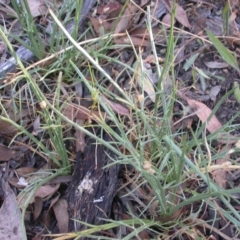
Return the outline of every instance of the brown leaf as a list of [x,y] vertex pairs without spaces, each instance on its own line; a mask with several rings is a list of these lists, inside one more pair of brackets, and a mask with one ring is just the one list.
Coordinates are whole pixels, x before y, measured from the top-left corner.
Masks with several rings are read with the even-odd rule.
[[50,210],[54,207],[53,206],[59,201],[60,195],[57,191],[56,195],[57,193],[57,196],[51,199],[51,203],[47,211],[43,213],[46,213],[44,214],[44,218],[47,222],[49,218],[50,219],[52,216],[51,215],[53,214],[49,214]]
[[[166,24],[166,29],[170,28],[171,22],[171,17],[170,13],[168,13],[163,17],[162,22],[162,23]],[[168,25],[170,26],[167,26]]]
[[122,105],[118,103],[113,102],[109,100],[103,96],[100,97],[100,98],[105,104],[109,106],[112,110],[120,115],[130,116],[128,115],[130,114],[128,109]]
[[37,192],[35,193],[35,197],[45,198],[49,196],[50,195],[51,195],[57,191],[60,185],[61,184],[56,184],[55,186],[47,185],[42,186],[38,188]]
[[48,209],[47,214],[48,214],[51,208],[59,201],[60,195],[61,194],[57,193],[57,196],[52,199],[51,198],[51,203]]
[[235,11],[231,12],[231,14],[229,18],[229,23],[234,22],[232,21],[236,21],[235,20],[238,15],[237,16],[238,10],[233,10]]
[[135,47],[147,47],[151,45],[150,41],[148,40],[143,39],[143,38],[132,36],[130,34],[131,41],[126,35],[125,37],[117,38],[114,39],[115,44],[127,44],[131,45],[132,42]]
[[118,3],[110,3],[110,1],[107,5],[103,6],[99,6],[97,9],[97,13],[100,15],[105,15],[107,19],[110,19],[117,18],[122,10],[122,5]]
[[50,211],[59,199],[60,197],[60,195],[57,191],[56,195],[57,193],[56,197],[55,197],[51,199],[51,203],[47,211],[45,211],[41,214],[41,218],[42,218],[44,224],[46,224],[46,226],[50,227],[52,221],[53,215],[49,213]]
[[[133,43],[133,45],[137,47],[140,46],[145,46],[143,47],[151,46],[150,37],[148,32],[146,28],[137,28],[129,32],[129,36],[126,35],[119,37],[114,38],[114,42],[117,44],[129,44]],[[162,33],[160,32],[158,28],[153,28],[152,31],[154,38],[156,44],[160,44],[164,42],[164,37]],[[129,38],[130,35],[130,39]],[[131,41],[129,40],[131,39]]]
[[[206,105],[202,103],[192,99],[186,98],[186,100],[188,103],[190,107],[194,109],[195,113],[203,123],[205,123],[210,115],[211,115],[212,111],[211,109],[206,106]],[[211,133],[213,133],[220,129],[222,126],[222,125],[219,121],[215,115],[213,115],[211,119],[210,119],[206,125],[207,130]]]
[[33,213],[34,217],[34,221],[36,221],[38,217],[39,217],[42,210],[43,204],[43,199],[38,197],[36,197],[34,203],[34,211]]
[[27,186],[19,185],[19,179],[15,177],[9,177],[8,180],[9,183],[13,186],[19,189],[22,189],[26,187]]
[[135,79],[137,83],[140,87],[142,89],[147,93],[152,102],[156,102],[155,101],[156,96],[153,82],[151,79],[152,69],[150,68],[146,68],[148,67],[146,66],[151,64],[144,63],[142,67],[141,68],[138,62],[135,62],[133,66],[134,66]]
[[17,132],[17,128],[10,123],[6,121],[0,120],[0,133],[1,135],[14,136]]
[[9,161],[9,160],[14,158],[17,157],[18,153],[16,151],[12,150],[1,144],[0,145],[0,161]]
[[[150,38],[149,34],[146,28],[137,28],[131,31],[130,32],[130,36],[133,37],[137,37],[141,39],[143,39],[149,42],[150,42]],[[159,28],[153,28],[152,31],[153,36],[156,44],[163,43],[165,40],[165,38],[162,31],[159,30]],[[150,43],[148,44],[150,47]]]
[[58,222],[58,226],[60,233],[67,233],[68,231],[69,220],[68,209],[68,204],[66,200],[64,199],[60,199],[53,207],[54,212],[57,220]]
[[[97,19],[93,17],[89,16],[88,19],[90,20],[93,27],[98,36],[100,36],[100,29],[102,26],[102,25],[99,19]],[[103,31],[108,32],[106,30]]]
[[[40,16],[41,15],[46,14],[47,10],[48,10],[48,6],[46,5],[46,1],[44,0],[27,0],[31,14],[34,17]],[[48,0],[48,4],[51,4],[51,7],[57,6],[57,7],[61,6],[62,2],[63,1],[57,0]]]
[[43,131],[40,126],[40,116],[37,116],[33,123],[33,129],[32,134],[35,136],[39,135],[37,134]]
[[[212,172],[212,174],[213,178],[218,185],[219,186],[224,189],[226,189],[226,187],[227,179],[226,181],[227,175],[227,170],[219,169]],[[221,165],[229,161],[230,157],[230,154],[227,154],[224,158],[218,159],[217,158],[216,164]],[[225,148],[220,150],[220,154],[225,152],[229,152],[229,151],[231,148],[231,144],[230,144],[225,147]]]
[[[212,112],[206,105],[193,99],[185,98],[191,108],[192,108],[196,111],[195,113],[204,124]],[[217,134],[217,141],[222,143],[226,143],[230,144],[231,143],[235,143],[238,141],[238,137],[236,137],[226,132],[222,132]],[[211,133],[213,133],[220,129],[222,126],[222,125],[219,121],[215,115],[212,116],[212,117],[206,125],[207,130]]]
[[2,179],[1,181],[4,194],[4,201],[1,207],[0,212],[0,224],[1,222],[0,233],[1,239],[10,239],[14,240],[23,239],[27,239],[26,233],[24,231],[21,226],[21,222],[22,218],[21,213],[16,200],[16,197],[13,191],[10,187],[9,184]]
[[123,15],[122,15],[120,20],[117,24],[114,32],[115,34],[122,33],[126,31],[130,25],[132,18],[130,6],[128,5],[124,11]]
[[50,228],[52,225],[53,221],[55,221],[55,219],[53,215],[54,214],[47,214],[47,212],[43,211],[40,217],[41,218],[41,222],[45,225],[43,226],[46,226],[46,228]]
[[[178,21],[179,22],[184,26],[190,29],[192,27],[188,20],[188,19],[187,15],[185,11],[181,6],[176,3],[175,2],[176,10],[175,17]],[[173,2],[174,1],[168,0],[163,0],[164,3],[170,14],[171,12],[172,14]]]
[[[74,135],[75,135],[76,139],[76,152],[80,152],[79,151],[83,152],[85,148],[86,144],[85,143],[85,133],[84,133],[78,129],[76,129],[76,131]],[[76,123],[81,126],[85,125],[84,124],[84,121],[82,120],[76,120]]]
[[[10,123],[6,121],[2,120],[0,120],[0,133],[1,135],[14,136],[17,132],[17,128]],[[22,109],[21,112],[15,113],[12,110],[7,108],[7,106],[6,106],[8,114],[8,116],[3,116],[10,119],[16,122],[25,117],[31,114],[28,109]]]
[[102,112],[98,111],[92,111],[88,109],[85,107],[75,104],[66,104],[66,105],[63,110],[63,114],[67,117],[72,120],[76,119],[87,120],[91,119],[97,121],[101,118],[106,117],[106,114]]
[[[29,202],[29,203],[33,203],[35,199],[35,197],[45,198],[50,196],[57,191],[60,185],[61,184],[58,184],[54,185],[56,186],[46,185],[39,187],[37,191],[33,197]],[[30,193],[29,192],[27,193],[20,192],[18,196],[17,195],[17,200],[19,204],[19,207],[22,208],[26,202],[29,197]]]
[[15,170],[18,175],[19,176],[25,177],[24,176],[26,175],[37,171],[38,169],[31,167],[22,167],[20,168],[19,168]]
[[[151,54],[147,56],[143,61],[143,63],[148,63],[152,64],[152,63],[156,64],[155,60],[155,56]],[[161,63],[165,62],[164,61],[162,58],[158,57],[158,61]]]
[[210,91],[209,95],[212,101],[215,101],[217,96],[221,89],[221,86],[219,85],[215,85],[217,86],[212,87]]

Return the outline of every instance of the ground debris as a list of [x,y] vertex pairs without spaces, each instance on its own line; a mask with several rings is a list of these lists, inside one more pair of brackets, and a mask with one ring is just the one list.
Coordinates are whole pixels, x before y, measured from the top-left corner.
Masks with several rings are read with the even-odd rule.
[[[89,138],[86,142],[86,147],[83,153],[79,152],[77,156],[75,168],[72,182],[69,187],[67,195],[67,199],[69,204],[69,215],[77,221],[79,220],[82,222],[99,225],[104,222],[100,218],[110,218],[111,207],[114,196],[117,189],[118,179],[119,165],[115,165],[102,169],[108,164],[112,163],[110,156],[113,160],[115,156],[111,151],[106,149],[103,145],[96,144],[95,140]],[[82,224],[71,221],[70,224],[70,230],[75,231],[82,230],[87,227]],[[106,141],[112,141],[106,132],[102,138]]]

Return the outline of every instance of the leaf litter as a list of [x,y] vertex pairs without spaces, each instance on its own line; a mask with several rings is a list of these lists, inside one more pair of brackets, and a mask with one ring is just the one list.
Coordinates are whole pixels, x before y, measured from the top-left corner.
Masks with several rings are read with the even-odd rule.
[[[238,76],[232,69],[238,70],[238,64],[235,55],[224,46],[226,42],[221,43],[211,32],[218,36],[223,34],[215,26],[222,26],[224,21],[220,21],[215,7],[204,2],[199,6],[196,1],[191,1],[191,5],[184,1],[175,5],[174,33],[181,41],[177,42],[174,50],[181,53],[180,60],[175,62],[178,82],[176,87],[171,85],[170,93],[174,87],[187,89],[188,93],[195,94],[196,99],[204,99],[204,95],[208,97],[204,103],[193,98],[181,98],[187,101],[180,106],[174,106],[174,113],[178,115],[189,107],[193,110],[192,115],[196,115],[205,126],[210,135],[219,132],[215,137],[219,146],[219,156],[223,152],[229,152],[225,157],[216,159],[209,168],[212,178],[222,189],[228,189],[227,176],[239,167],[228,160],[231,159],[231,151],[238,138],[228,132],[223,132],[223,124],[227,122],[230,116],[235,115],[230,112],[233,107],[238,111],[239,107],[233,95],[225,102],[216,115],[212,115],[212,110],[216,103],[232,86],[232,81],[238,81]],[[146,26],[146,12],[149,1],[141,1],[138,6],[132,1],[124,5],[119,1],[112,3],[101,0],[96,8],[96,15],[87,14],[97,37],[103,36],[111,31],[114,31],[113,46],[125,46],[105,53],[117,58],[121,54],[121,61],[133,69],[127,70],[117,64],[110,63],[100,60],[99,64],[104,66],[122,85],[124,89],[135,91],[138,96],[138,100],[148,98],[151,102],[144,102],[144,107],[151,110],[151,104],[156,102],[156,85],[158,81],[155,64],[164,64],[169,31],[167,25],[171,24],[171,12],[174,7],[173,1],[167,0],[163,1],[155,1],[150,7],[152,18],[152,32],[155,40],[158,53],[158,63],[150,51],[150,35]],[[152,216],[160,221],[173,221],[190,211],[184,207],[179,209],[171,218],[158,216],[158,204],[150,199],[154,199],[154,193],[148,186],[142,185],[138,187],[136,178],[137,170],[127,169],[123,178],[126,183],[122,188],[122,196],[117,197],[118,213],[114,213],[117,219],[124,220],[132,218],[126,210],[130,208],[132,213],[136,215]],[[18,141],[33,144],[30,140],[26,141],[18,130],[6,121],[0,120],[1,136],[5,139],[0,146],[2,160],[11,164],[17,159],[20,163],[18,169],[13,169],[14,177],[8,177],[8,181],[18,191],[35,181],[34,174],[40,174],[36,171],[41,168],[45,161],[36,157],[33,151],[22,151],[23,155],[27,152],[33,155],[28,161],[20,161],[20,154],[14,150]],[[60,197],[65,181],[58,183],[41,186],[31,200],[34,205],[33,217],[36,221],[42,217],[45,218],[44,222],[48,227],[52,217],[51,208],[53,210],[59,232],[63,233],[69,231],[68,203]],[[94,105],[94,99],[86,100],[89,93],[84,94],[84,89],[73,90],[64,88],[67,94],[62,94],[61,99],[64,103],[60,110],[66,117],[84,128],[89,122],[100,123],[102,119],[109,120],[107,114],[100,106]],[[31,111],[25,110],[21,114],[11,113],[12,109],[7,110],[10,118],[19,123],[34,136],[40,139],[53,151],[52,143],[46,139],[45,131],[43,127],[42,111],[47,108],[46,102],[40,102],[45,104],[41,109]],[[74,138],[74,141],[69,140],[66,145],[70,156],[74,159],[78,151],[84,153],[86,145],[86,135],[78,129],[67,130],[64,125],[64,133],[67,138]],[[120,118],[130,119],[132,115],[132,110],[114,98],[108,99],[107,95],[100,95],[100,99],[113,112]],[[39,16],[49,18],[45,2],[37,1],[29,1],[30,9],[33,17]],[[179,204],[186,188],[195,183],[193,179],[189,179],[190,183],[180,186],[176,192],[175,205]],[[188,131],[194,127],[195,119],[189,116],[179,122]],[[233,24],[237,24],[236,9],[233,9],[229,20],[231,24],[228,32],[236,37]],[[157,173],[146,152],[146,158],[144,170],[153,175]],[[207,29],[208,36],[214,47],[201,37],[196,41],[197,35],[192,36],[192,32],[200,35]],[[130,44],[141,56],[140,63],[136,60],[136,56],[129,49]],[[144,239],[149,239],[151,234],[144,230],[138,234]],[[24,201],[28,197],[28,193],[19,192],[18,199]],[[46,202],[50,204],[47,213],[44,217],[42,211]],[[125,227],[125,235],[119,232],[118,236],[124,237],[133,231]],[[210,9],[211,19],[205,16],[207,5]],[[117,90],[111,85],[107,88],[118,94]],[[204,19],[196,19],[193,10]],[[50,81],[45,85],[54,92]],[[230,45],[234,47],[238,46],[236,41],[232,41]],[[205,86],[202,86],[199,76],[203,77]],[[178,123],[173,130],[178,131],[181,127]],[[61,7],[62,2],[57,0],[57,7]],[[168,119],[177,122],[179,118]],[[74,96],[74,100],[69,101],[71,95]],[[133,139],[137,136],[131,132]],[[84,65],[78,64],[82,70]],[[203,173],[207,169],[200,168]],[[127,193],[129,197],[121,197]],[[10,12],[3,15],[8,17]],[[206,45],[201,49],[200,44]],[[167,79],[172,82],[170,75]],[[184,30],[184,37],[180,34]],[[179,137],[176,141],[182,141]],[[193,156],[189,152],[189,158]],[[151,201],[149,210],[147,207]],[[193,70],[197,72],[196,77]],[[88,80],[93,78],[87,76]],[[135,81],[135,86],[131,80]],[[16,137],[17,141],[12,140]],[[224,148],[225,144],[228,148]]]

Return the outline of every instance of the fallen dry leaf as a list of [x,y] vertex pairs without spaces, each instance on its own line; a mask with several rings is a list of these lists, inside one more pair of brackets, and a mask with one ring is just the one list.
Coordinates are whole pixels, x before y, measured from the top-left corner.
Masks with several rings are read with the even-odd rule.
[[129,45],[133,44],[136,47],[147,47],[151,45],[150,41],[142,38],[141,37],[137,37],[130,35],[130,39],[126,36],[127,37],[115,38],[114,40],[115,44],[125,44]]
[[238,15],[237,16],[238,10],[234,10],[236,11],[231,12],[231,14],[229,18],[229,23],[234,22],[232,21],[236,21],[235,20]]
[[166,29],[170,28],[171,22],[171,15],[172,14],[168,13],[163,17],[162,22],[163,23],[167,25],[168,25],[170,26],[166,26]]
[[53,217],[52,214],[49,213],[50,211],[53,207],[58,201],[60,197],[60,193],[57,192],[55,197],[51,199],[51,203],[47,211],[46,212],[45,211],[43,215],[44,219],[44,223],[45,221],[48,225],[50,219]]
[[[45,15],[48,9],[48,7],[45,0],[27,0],[32,17],[36,17],[38,16]],[[47,2],[51,7],[60,7],[62,3],[62,0],[48,0]]]
[[217,96],[221,89],[221,86],[219,85],[215,85],[217,86],[212,87],[210,91],[209,95],[212,101],[215,101]]
[[[148,55],[143,61],[143,63],[148,63],[152,64],[152,63],[156,64],[155,60],[155,56],[151,54],[152,55]],[[159,63],[163,63],[164,60],[160,57],[156,58],[158,59]]]
[[153,102],[155,102],[156,94],[155,95],[155,90],[153,85],[153,81],[151,80],[152,70],[153,69],[146,67],[151,64],[145,63],[143,65],[143,69],[140,67],[138,62],[135,62],[134,65],[135,65],[134,70],[135,68],[135,78],[138,85],[147,93],[149,97],[152,101]]
[[118,17],[122,10],[122,5],[118,3],[113,3],[109,2],[107,5],[103,6],[99,6],[97,9],[97,13],[100,15],[104,15],[106,19],[108,19],[113,20],[113,19]]
[[4,200],[0,210],[0,224],[1,222],[0,233],[1,239],[10,239],[12,240],[27,239],[27,237],[25,231],[26,230],[21,227],[21,222],[22,218],[21,213],[16,200],[16,197],[13,191],[10,187],[9,184],[2,179],[2,187],[4,195]]
[[13,137],[17,132],[18,131],[17,128],[10,123],[6,121],[2,120],[0,120],[0,132],[1,132],[0,134],[2,135],[11,136]]
[[49,214],[50,209],[57,203],[60,197],[60,193],[57,192],[57,196],[52,199],[51,198],[51,203],[47,211],[47,214]]
[[34,220],[35,222],[40,215],[42,210],[43,204],[43,199],[39,197],[36,197],[34,203],[34,209],[33,213],[34,217]]
[[[186,100],[188,103],[190,107],[194,109],[195,113],[203,123],[205,123],[211,114],[212,112],[213,111],[204,104],[198,101],[192,99],[186,98]],[[211,133],[213,133],[222,128],[222,125],[215,115],[213,115],[211,119],[207,122],[206,126],[207,130]]]
[[[137,28],[133,30],[132,29],[129,34],[132,39],[133,37],[141,39],[141,41],[146,41],[143,46],[149,46],[151,45],[150,40],[150,36],[146,28]],[[165,38],[163,32],[157,28],[152,28],[152,32],[154,39],[155,44],[160,44],[164,42],[165,40]]]
[[[84,133],[78,129],[76,129],[76,131],[74,135],[76,138],[76,152],[80,152],[78,151],[84,152],[85,146],[86,146],[85,141],[85,133]],[[83,126],[84,126],[84,120],[78,119],[77,118],[76,122],[78,125]]]
[[111,23],[105,20],[99,19],[101,18],[97,19],[92,17],[88,17],[91,22],[94,29],[98,36],[102,36],[107,33],[108,33],[112,30],[115,25],[114,21],[113,23],[112,21]]
[[38,115],[34,121],[33,124],[33,129],[32,133],[35,137],[36,136],[41,132],[43,131],[40,126],[40,116]]
[[[23,189],[27,186],[26,185],[20,184],[19,185],[19,180],[21,180],[15,177],[9,177],[8,180],[9,183],[13,186],[19,189]],[[25,183],[27,184],[27,182]]]
[[128,109],[122,105],[109,100],[103,96],[101,96],[100,99],[110,108],[116,113],[118,113],[120,115],[129,116],[130,113]]
[[[117,44],[132,44],[136,47],[142,46],[146,47],[151,46],[150,37],[148,32],[146,28],[145,28],[139,27],[141,28],[137,28],[130,31],[128,36],[126,35],[119,37],[114,38],[114,42]],[[163,43],[165,40],[163,33],[158,29],[160,28],[153,28],[152,31],[154,37],[154,41],[156,45]]]
[[45,198],[49,196],[50,195],[51,195],[57,191],[60,185],[61,184],[57,184],[54,186],[50,185],[46,185],[39,187],[37,191],[34,196],[36,197]]
[[210,68],[215,68],[220,69],[224,68],[229,67],[229,64],[224,62],[218,62],[214,61],[216,62],[204,62],[205,65]]
[[[130,31],[129,27],[132,27],[132,23],[134,15],[136,18],[136,14],[139,9],[138,8],[135,4],[128,4],[123,13],[120,19],[115,28],[114,33],[116,35],[120,33],[124,33],[128,30]],[[114,42],[117,44],[126,44],[131,42],[129,40],[125,35],[124,38],[117,36],[114,37]],[[136,42],[138,40],[134,38],[132,35],[132,41]],[[135,45],[141,46],[139,43]]]
[[64,199],[59,199],[57,203],[53,205],[53,207],[54,213],[58,222],[58,226],[60,234],[61,233],[67,233],[68,231],[69,219],[68,208],[68,204],[66,200]]
[[[57,184],[53,186],[51,185],[45,185],[38,188],[38,189],[32,198],[29,202],[30,204],[34,202],[35,201],[35,197],[43,198],[44,199],[51,196],[51,195],[57,191],[60,185],[61,184]],[[29,197],[30,193],[31,192],[25,193],[27,192],[20,192],[18,196],[17,195],[17,200],[19,204],[19,207],[22,208],[26,202]]]
[[[213,170],[212,175],[214,180],[221,188],[226,189],[226,187],[227,179],[226,181],[227,175],[227,170],[219,169],[214,171]],[[216,164],[220,165],[225,163],[229,161],[230,157],[230,154],[227,154],[224,158],[218,159],[217,158]],[[230,144],[225,147],[225,148],[220,150],[220,154],[225,152],[229,152],[229,151],[231,148],[231,144]]]
[[101,26],[101,24],[99,20],[100,19],[97,19],[93,17],[89,16],[88,18],[90,21],[93,27],[93,28],[99,37],[100,35],[100,31],[99,30]]
[[0,161],[8,161],[18,156],[19,155],[16,151],[12,150],[1,144],[0,145]]
[[67,104],[64,106],[63,113],[65,116],[72,120],[76,119],[87,120],[91,119],[97,121],[100,119],[98,118],[105,118],[106,116],[107,115],[103,112],[99,111],[92,111],[83,106],[77,105],[78,104],[74,104],[70,103],[72,104]]
[[23,177],[27,175],[28,174],[33,173],[39,170],[37,168],[29,167],[22,167],[17,169],[14,171],[18,174],[16,175]]
[[157,19],[161,19],[165,16],[163,15],[166,15],[168,11],[166,7],[165,8],[165,4],[161,1],[157,0],[156,3],[157,4],[150,4],[151,8],[150,9],[150,13],[153,18],[151,22],[151,26],[154,27],[158,25],[159,25],[159,20]]
[[[0,134],[2,135],[6,135],[11,137],[11,136],[13,137],[17,132],[18,131],[17,128],[10,123],[6,121],[2,120],[0,120]],[[12,120],[15,122],[17,122],[21,119],[22,119],[27,116],[31,114],[31,112],[27,109],[22,109],[21,112],[15,113],[11,110],[12,109],[7,107],[9,106],[5,106],[7,110],[8,116],[3,116]]]
[[[188,20],[188,19],[187,15],[185,11],[181,6],[176,3],[175,4],[176,8],[175,17],[179,23],[180,23],[184,26],[190,29],[192,27]],[[171,12],[172,14],[173,2],[174,1],[168,0],[163,0],[164,3],[170,14]]]
[[120,20],[117,24],[114,32],[115,34],[122,33],[126,31],[130,25],[132,18],[130,6],[128,5],[124,11],[123,15],[121,16]]
[[[195,100],[187,98],[184,97],[188,103],[190,107],[194,109],[195,113],[204,124],[213,111],[204,104]],[[236,137],[227,132],[222,132],[217,134],[217,141],[221,143],[226,143],[230,144],[235,143],[238,141],[238,137]],[[207,130],[211,133],[213,133],[222,128],[222,124],[219,121],[215,115],[213,115],[206,125]]]

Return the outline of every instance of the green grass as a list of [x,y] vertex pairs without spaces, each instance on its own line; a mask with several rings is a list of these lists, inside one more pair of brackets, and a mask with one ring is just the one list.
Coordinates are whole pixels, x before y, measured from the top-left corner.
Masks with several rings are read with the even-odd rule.
[[[215,164],[214,161],[227,155],[227,151],[220,154],[213,143],[218,135],[212,134],[206,136],[205,125],[199,123],[195,131],[174,130],[172,124],[174,103],[183,101],[178,96],[177,82],[175,78],[174,57],[174,52],[177,42],[172,24],[168,35],[167,50],[163,67],[158,62],[158,57],[151,28],[150,12],[148,15],[147,26],[150,36],[152,51],[155,59],[156,69],[159,81],[155,86],[156,101],[151,109],[144,105],[144,101],[138,101],[144,94],[143,85],[139,84],[133,79],[130,91],[125,91],[118,82],[110,76],[100,64],[103,60],[118,64],[123,70],[128,72],[130,76],[134,76],[134,67],[122,63],[120,56],[112,57],[107,56],[107,52],[113,49],[123,49],[124,46],[113,45],[111,35],[103,36],[99,39],[91,41],[83,47],[77,43],[77,26],[73,37],[67,32],[59,19],[64,11],[65,4],[56,16],[51,10],[50,13],[55,23],[55,28],[61,29],[60,40],[52,39],[50,52],[55,52],[67,38],[67,46],[73,46],[70,51],[62,51],[61,55],[51,64],[42,68],[36,67],[28,72],[17,56],[11,44],[1,29],[0,34],[15,58],[22,73],[13,83],[5,84],[1,89],[14,87],[21,92],[12,100],[16,102],[15,111],[20,112],[26,105],[26,99],[34,117],[39,115],[41,120],[41,128],[44,132],[41,139],[33,135],[23,126],[4,116],[0,116],[0,120],[8,122],[18,129],[18,133],[27,137],[33,148],[47,157],[52,166],[52,170],[45,175],[36,173],[38,180],[23,191],[23,195],[30,193],[23,207],[23,215],[25,214],[31,198],[40,186],[45,184],[56,176],[65,175],[72,173],[72,164],[66,144],[67,135],[64,130],[72,128],[79,130],[103,144],[117,155],[117,159],[113,159],[112,164],[130,165],[135,169],[137,176],[132,178],[135,187],[128,195],[141,190],[146,195],[150,194],[151,200],[144,207],[139,205],[137,213],[127,212],[131,219],[115,221],[106,220],[106,224],[99,226],[88,225],[88,229],[81,232],[70,233],[63,236],[55,235],[56,239],[69,239],[73,237],[77,239],[84,236],[93,236],[94,233],[119,227],[125,227],[131,229],[129,234],[120,239],[141,238],[141,232],[146,231],[157,237],[166,239],[171,238],[172,230],[177,228],[179,239],[185,234],[196,234],[197,238],[202,239],[197,226],[213,229],[213,223],[203,222],[201,216],[206,206],[210,206],[224,218],[239,229],[240,225],[240,215],[230,202],[230,200],[239,204],[232,194],[240,191],[237,187],[229,190],[222,189],[214,182],[209,171],[209,167]],[[89,122],[84,126],[79,125],[63,114],[64,104],[72,104],[77,96],[71,92],[65,98],[61,89],[62,83],[71,84],[72,80],[85,84],[91,95],[93,106],[98,110],[102,108],[107,117],[98,117],[97,124]],[[26,32],[31,42],[33,51],[40,60],[47,54],[38,48],[34,43],[41,42],[40,35],[31,33],[39,33],[32,18],[27,23],[24,19],[21,23],[24,29],[32,30]],[[91,126],[97,126],[110,134],[121,148],[117,148],[111,143],[105,141],[87,130]],[[130,110],[127,117],[117,115],[109,105],[102,101],[103,97],[121,104]],[[132,44],[132,49],[138,62],[139,72],[144,72],[142,56]],[[170,95],[166,93],[165,89],[168,76],[172,78],[172,90]],[[223,102],[232,92],[228,92],[221,100],[213,111],[213,115]],[[22,85],[26,86],[27,92],[24,100],[20,89]],[[218,198],[225,204],[224,208],[217,206],[216,202]],[[223,133],[225,128],[231,127],[231,121],[218,131]],[[29,11],[24,0],[25,8],[22,13],[29,15]],[[10,111],[1,103],[1,111],[6,112]],[[107,89],[106,82],[113,87],[114,91]],[[192,207],[195,203],[200,207],[196,211]],[[79,67],[84,60],[88,60],[86,65]],[[146,75],[142,74],[139,78],[145,81]],[[20,14],[19,6],[15,5],[16,12]],[[40,109],[35,107],[41,104],[45,105]],[[238,151],[237,147],[233,147],[232,151]],[[91,75],[92,81],[85,77]],[[174,11],[171,18],[173,23]],[[24,220],[21,225],[24,229]],[[117,132],[111,127],[117,128]],[[100,44],[101,48],[96,47]]]

